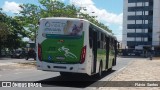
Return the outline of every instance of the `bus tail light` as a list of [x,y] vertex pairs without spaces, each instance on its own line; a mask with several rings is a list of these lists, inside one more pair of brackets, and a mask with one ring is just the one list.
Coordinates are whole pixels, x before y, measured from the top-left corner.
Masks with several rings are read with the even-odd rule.
[[38,44],[38,58],[41,62],[42,60],[42,49],[40,44]]
[[81,51],[81,61],[80,62],[81,64],[84,63],[86,56],[86,46],[84,46]]

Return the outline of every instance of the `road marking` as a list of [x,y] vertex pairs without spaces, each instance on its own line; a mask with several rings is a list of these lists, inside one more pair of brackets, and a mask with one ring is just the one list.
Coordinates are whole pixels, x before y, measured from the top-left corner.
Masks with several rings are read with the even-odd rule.
[[126,66],[122,68],[117,71],[117,73],[121,72],[122,70],[126,68]]

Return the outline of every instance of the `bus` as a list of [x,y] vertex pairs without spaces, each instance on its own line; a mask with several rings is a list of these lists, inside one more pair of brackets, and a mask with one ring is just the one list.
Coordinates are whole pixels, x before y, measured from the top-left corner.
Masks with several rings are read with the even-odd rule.
[[61,77],[62,76],[66,76],[71,74],[72,73],[86,74],[90,76],[94,74],[96,74],[101,77],[103,71],[111,70],[114,65],[115,67],[116,63],[117,42],[117,41],[116,37],[112,34],[101,28],[97,26],[89,21],[84,19],[74,18],[51,17],[47,18],[41,18],[39,22],[39,28],[36,41],[37,53],[37,58],[36,56],[37,64],[37,68],[38,70],[51,71],[60,72]]

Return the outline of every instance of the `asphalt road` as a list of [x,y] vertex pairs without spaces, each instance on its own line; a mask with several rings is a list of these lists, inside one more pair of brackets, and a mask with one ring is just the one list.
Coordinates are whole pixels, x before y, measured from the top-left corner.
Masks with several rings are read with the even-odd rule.
[[[27,61],[23,59],[13,59],[1,58],[0,61],[0,81],[28,81],[37,82],[35,83],[44,82],[41,84],[49,87],[45,87],[45,89],[50,90],[50,89],[55,90],[64,90],[81,89],[86,89],[86,90],[95,88],[99,86],[99,84],[103,85],[103,81],[107,81],[112,77],[122,70],[124,68],[130,63],[135,60],[145,60],[141,58],[118,58],[117,60],[117,64],[113,69],[111,72],[104,72],[103,77],[99,79],[99,78],[96,77],[96,75],[90,77],[84,76],[83,77],[77,76],[72,76],[69,78],[67,78],[61,77],[59,73],[57,72],[49,72],[37,70],[36,67],[32,66],[30,66],[23,68],[15,68],[13,67],[9,68],[11,65],[12,64],[16,62],[35,62],[32,60]],[[86,81],[84,82],[74,82],[76,81]],[[37,90],[40,88],[34,88],[33,89]],[[64,81],[62,82],[56,82],[58,81]],[[16,90],[17,90],[17,88],[13,88]],[[1,90],[1,87],[0,89]]]

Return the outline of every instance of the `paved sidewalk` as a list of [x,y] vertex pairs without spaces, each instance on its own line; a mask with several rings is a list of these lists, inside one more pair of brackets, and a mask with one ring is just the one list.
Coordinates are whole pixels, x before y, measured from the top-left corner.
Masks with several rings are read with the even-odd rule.
[[[134,61],[131,63],[124,69],[120,72],[111,78],[110,81],[160,81],[160,58],[153,58],[153,60],[145,59],[147,60],[138,60]],[[98,90],[160,90],[160,86],[160,85],[158,85],[159,87],[99,87]]]
[[2,71],[6,71],[8,70],[15,71],[13,70],[24,69],[22,70],[27,69],[37,69],[35,64],[37,63],[33,61],[31,62],[12,62],[0,63],[0,71],[2,74]]

